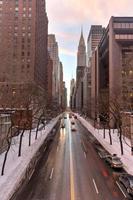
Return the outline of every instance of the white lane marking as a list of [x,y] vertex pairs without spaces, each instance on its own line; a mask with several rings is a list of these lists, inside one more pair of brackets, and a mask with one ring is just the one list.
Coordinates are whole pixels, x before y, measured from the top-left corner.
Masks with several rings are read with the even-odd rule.
[[52,168],[49,179],[51,180],[53,176],[54,170],[54,168]]
[[36,169],[34,169],[29,177],[29,181],[30,180],[35,170]]
[[127,197],[125,193],[122,189],[119,183],[116,181],[116,183],[120,190],[124,196],[126,199]]
[[93,183],[97,194],[99,194],[99,193],[95,180],[93,178]]
[[71,200],[75,200],[75,191],[74,176],[74,172],[73,159],[72,144],[72,135],[70,129],[70,125],[69,127],[69,150],[70,156],[69,154],[70,158],[70,198]]
[[86,158],[87,157],[85,151],[84,154],[85,160]]
[[87,153],[86,147],[83,140],[82,142],[81,140],[81,146],[84,152]]

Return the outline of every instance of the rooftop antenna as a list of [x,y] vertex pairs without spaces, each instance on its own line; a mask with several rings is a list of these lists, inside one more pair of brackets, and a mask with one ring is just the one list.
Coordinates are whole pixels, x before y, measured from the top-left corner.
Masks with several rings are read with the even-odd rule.
[[83,35],[83,25],[81,25],[81,35]]

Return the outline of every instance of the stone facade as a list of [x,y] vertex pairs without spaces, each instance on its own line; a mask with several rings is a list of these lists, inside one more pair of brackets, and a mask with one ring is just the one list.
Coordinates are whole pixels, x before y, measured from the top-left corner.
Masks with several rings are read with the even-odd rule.
[[[96,103],[97,97],[100,101],[102,95],[106,99],[106,103],[115,101],[116,99],[121,107],[121,111],[131,111],[133,108],[133,87],[132,89],[133,81],[133,25],[133,17],[111,17],[111,18],[104,34],[101,40],[97,50],[93,53],[92,72],[93,75],[92,80],[92,98],[94,98]],[[93,106],[96,107],[96,104]],[[96,111],[99,113],[100,111]]]

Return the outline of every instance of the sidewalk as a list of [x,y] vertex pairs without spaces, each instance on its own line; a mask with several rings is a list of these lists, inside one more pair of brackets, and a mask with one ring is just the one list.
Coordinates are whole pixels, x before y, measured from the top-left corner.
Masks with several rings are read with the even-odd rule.
[[[56,124],[60,116],[59,116],[54,119],[50,121],[50,122],[45,128],[45,130],[40,130],[38,133],[38,138],[39,139],[35,140],[35,130],[32,131],[31,145],[29,148],[28,143],[28,139],[29,135],[28,132],[25,132],[23,139],[22,150],[22,156],[20,157],[17,156],[18,152],[19,140],[19,136],[14,138],[12,144],[11,148],[9,152],[6,164],[5,171],[5,175],[3,176],[0,175],[0,200],[9,200],[12,196],[18,187],[24,177],[27,168],[29,164],[32,159],[36,154],[44,142],[44,141],[50,132]],[[1,173],[1,169],[5,153],[2,153],[0,156],[0,171]]]
[[99,129],[99,130],[94,128],[93,125],[77,114],[78,119],[88,130],[101,144],[109,153],[114,154],[114,153],[118,155],[118,157],[120,157],[124,165],[124,169],[129,173],[133,175],[133,155],[131,155],[131,148],[125,143],[127,143],[130,145],[130,143],[129,139],[126,138],[126,142],[123,140],[123,143],[124,155],[121,155],[121,151],[120,146],[118,134],[116,129],[114,133],[113,134],[113,130],[111,130],[112,140],[113,145],[110,145],[109,141],[109,137],[108,130],[106,130],[106,137],[107,138],[103,139],[103,129]]

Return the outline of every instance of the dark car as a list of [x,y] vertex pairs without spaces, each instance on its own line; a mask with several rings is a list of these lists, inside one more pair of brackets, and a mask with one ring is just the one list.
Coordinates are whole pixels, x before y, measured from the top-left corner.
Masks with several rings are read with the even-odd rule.
[[95,149],[97,150],[100,157],[102,158],[106,158],[110,155],[109,154],[101,145],[97,144],[96,146],[95,144]]
[[71,121],[71,124],[74,125],[76,123],[73,121]]
[[65,124],[63,122],[61,125],[61,128],[65,128]]
[[72,118],[72,114],[70,112],[69,114],[69,118]]
[[107,157],[105,158],[108,163],[109,163],[112,168],[118,168],[119,169],[123,167],[123,164],[119,157],[118,157],[115,155],[107,155],[109,156],[105,156]]
[[74,118],[77,119],[77,116],[75,114]]
[[126,189],[128,194],[133,195],[133,176],[129,174],[121,174],[119,177],[119,181],[123,184]]

